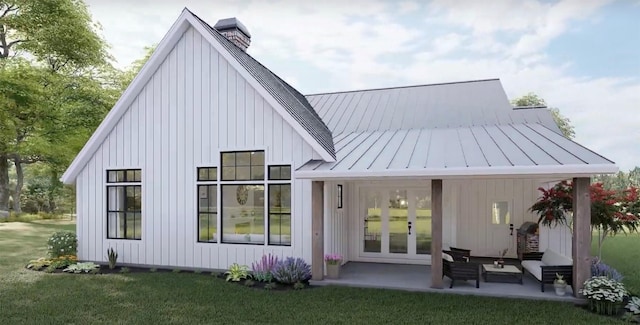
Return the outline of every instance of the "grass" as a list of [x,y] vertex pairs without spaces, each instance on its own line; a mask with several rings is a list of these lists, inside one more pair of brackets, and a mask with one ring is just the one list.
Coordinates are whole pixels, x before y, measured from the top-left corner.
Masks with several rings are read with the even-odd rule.
[[[640,268],[638,267],[640,259],[640,234],[635,233],[624,236],[623,234],[612,237],[606,238],[603,243],[602,256],[602,261],[607,264],[617,269],[624,277],[623,282],[629,291],[636,295],[640,295]],[[597,256],[597,240],[592,240],[592,255]]]
[[356,323],[385,324],[427,324],[476,323],[480,324],[581,323],[615,324],[620,322],[593,314],[567,303],[454,295],[340,287],[326,287],[283,292],[252,289],[229,283],[214,277],[189,273],[141,273],[98,275],[49,274],[24,270],[24,265],[28,260],[45,255],[45,243],[50,234],[59,230],[73,230],[74,225],[57,222],[33,222],[29,223],[6,223],[0,225],[0,249],[3,255],[0,261],[0,318],[3,324],[28,323],[58,324],[69,323],[109,324],[114,323],[174,323],[179,324],[202,323],[249,324],[322,324],[326,323],[345,324]]

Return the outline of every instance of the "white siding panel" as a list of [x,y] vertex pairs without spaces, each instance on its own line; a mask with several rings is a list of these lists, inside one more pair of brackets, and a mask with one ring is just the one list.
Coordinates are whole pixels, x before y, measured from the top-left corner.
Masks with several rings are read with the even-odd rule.
[[[516,229],[523,223],[527,221],[537,221],[537,217],[527,210],[538,197],[539,182],[534,179],[490,179],[486,180],[459,180],[458,194],[456,199],[457,211],[457,225],[454,246],[470,248],[474,256],[495,256],[499,249],[509,248],[508,256],[515,257],[516,251]],[[494,201],[508,201],[511,205],[510,217],[514,227],[513,237],[509,233],[507,224],[500,229],[494,229],[490,219],[491,205]]]
[[[188,30],[95,154],[80,174],[77,181],[79,254],[82,259],[106,263],[106,249],[111,246],[119,252],[121,263],[176,267],[223,269],[235,262],[249,265],[266,253],[273,253],[281,257],[298,256],[311,261],[311,181],[294,179],[292,193],[292,247],[197,243],[196,167],[201,166],[218,166],[219,150],[238,149],[267,149],[268,163],[292,163],[294,170],[318,155],[230,65],[198,33]],[[115,168],[142,168],[142,241],[106,239],[106,199],[105,180],[106,170]]]

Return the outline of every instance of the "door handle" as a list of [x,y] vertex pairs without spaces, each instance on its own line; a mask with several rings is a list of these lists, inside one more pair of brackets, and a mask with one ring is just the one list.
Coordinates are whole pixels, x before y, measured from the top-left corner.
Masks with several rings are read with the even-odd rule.
[[509,226],[510,232],[510,236],[513,236],[514,224],[511,223]]
[[408,235],[411,235],[412,222],[409,221],[408,224]]

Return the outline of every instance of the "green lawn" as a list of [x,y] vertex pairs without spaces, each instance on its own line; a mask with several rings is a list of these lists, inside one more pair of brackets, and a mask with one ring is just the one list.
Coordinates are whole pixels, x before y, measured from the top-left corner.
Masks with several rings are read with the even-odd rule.
[[491,298],[469,296],[338,287],[325,287],[299,291],[271,292],[234,285],[208,275],[184,273],[164,273],[101,275],[48,274],[26,270],[22,267],[28,260],[45,254],[46,240],[51,233],[60,229],[73,229],[73,225],[61,225],[57,223],[0,223],[0,318],[2,324],[41,324],[162,323],[198,324],[207,323],[240,324],[318,324],[330,323],[363,324],[452,324],[465,323],[488,324],[558,324],[617,323],[610,319],[594,315],[567,303]]
[[[631,234],[629,235],[618,235],[614,237],[606,238],[603,245],[602,254],[602,258],[603,262],[616,268],[624,277],[623,281],[629,291],[640,296],[640,234]],[[592,244],[592,252],[594,256],[597,255],[597,237],[594,237]]]

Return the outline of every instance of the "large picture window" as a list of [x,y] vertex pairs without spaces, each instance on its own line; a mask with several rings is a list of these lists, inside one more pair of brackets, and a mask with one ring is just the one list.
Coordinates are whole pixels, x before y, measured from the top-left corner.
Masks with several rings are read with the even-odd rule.
[[[222,152],[219,179],[216,167],[208,167],[198,168],[197,176],[199,201],[198,202],[198,242],[214,242],[265,245],[291,245],[291,165],[265,165],[265,151],[240,151],[238,152]],[[220,229],[218,229],[218,208],[220,212]]]
[[265,189],[264,185],[249,184],[235,185],[226,184],[222,186],[222,195],[221,199],[222,203],[222,243],[229,243],[264,244],[265,225],[264,220],[264,194]]
[[141,169],[132,169],[128,170],[107,170],[107,238],[112,239],[121,239],[140,240],[142,231],[141,216],[141,212],[142,208],[141,203],[142,199],[141,186]]

